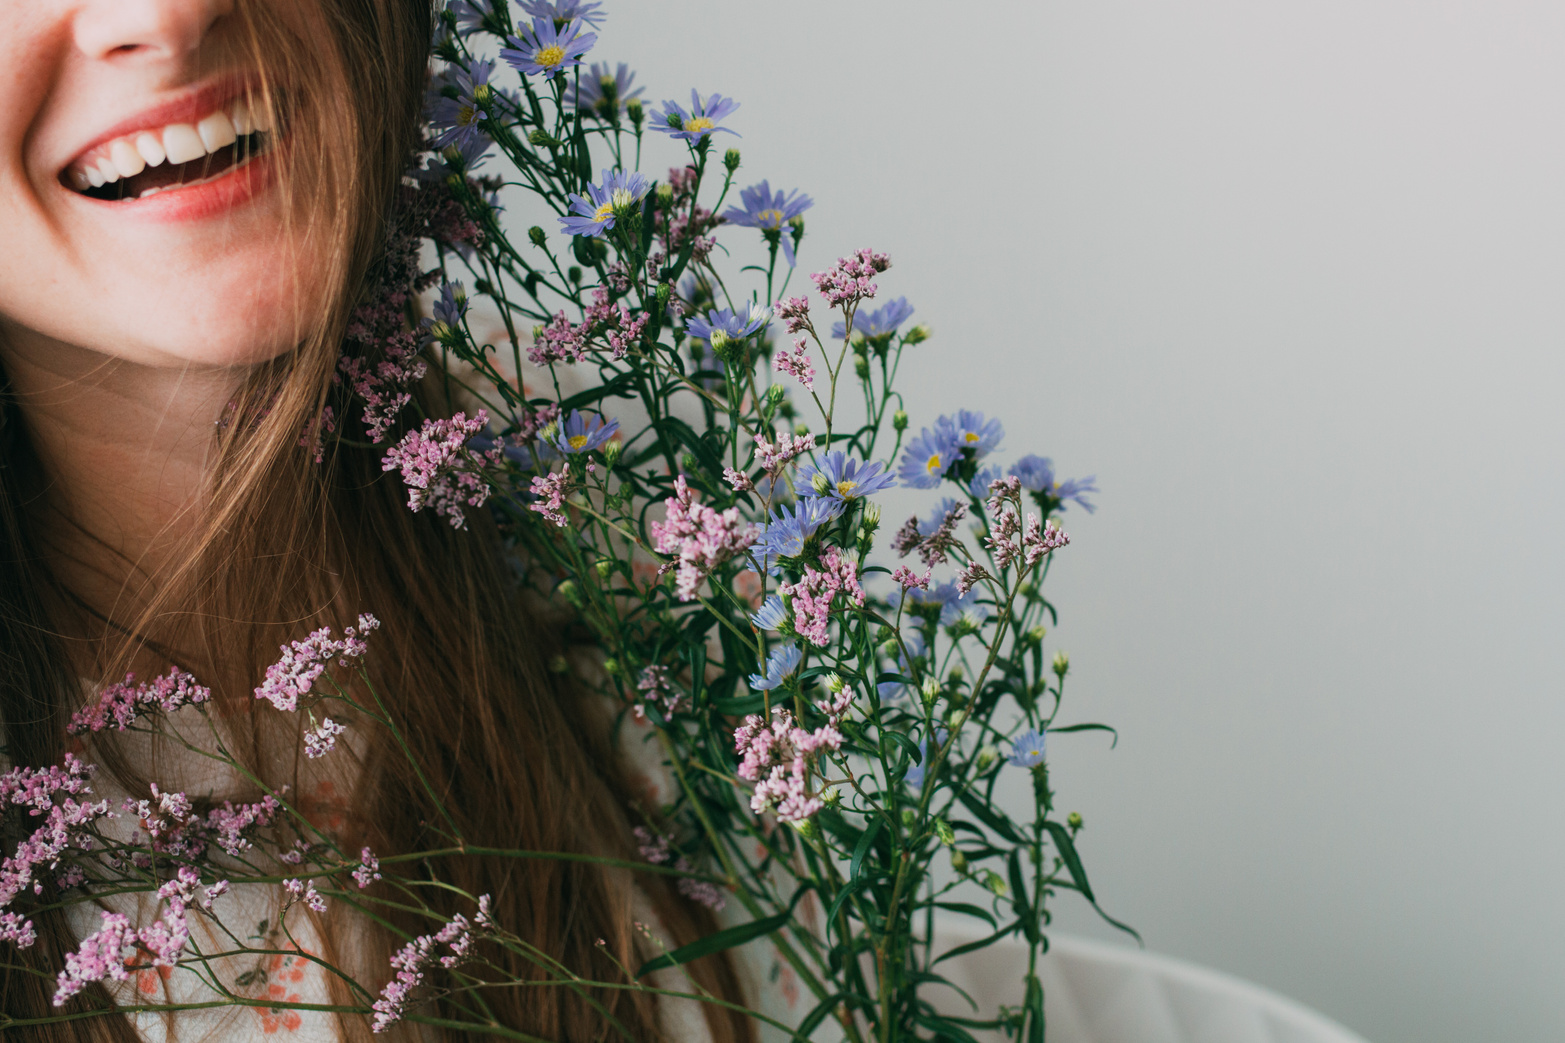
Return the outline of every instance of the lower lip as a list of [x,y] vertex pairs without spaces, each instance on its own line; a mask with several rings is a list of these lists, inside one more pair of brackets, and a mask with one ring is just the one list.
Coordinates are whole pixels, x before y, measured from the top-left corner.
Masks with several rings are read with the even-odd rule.
[[223,214],[242,206],[269,187],[274,181],[275,169],[273,161],[274,149],[268,151],[210,181],[185,187],[165,189],[144,198],[111,201],[96,199],[76,193],[72,194],[98,207],[110,208],[116,213],[154,221],[180,221],[199,220]]

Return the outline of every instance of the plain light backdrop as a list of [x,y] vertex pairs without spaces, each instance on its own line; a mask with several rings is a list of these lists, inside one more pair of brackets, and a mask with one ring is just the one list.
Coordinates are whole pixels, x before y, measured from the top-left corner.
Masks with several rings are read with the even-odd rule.
[[[591,57],[630,61],[653,103],[714,90],[740,99],[741,186],[762,179],[812,194],[802,271],[863,245],[892,254],[882,296],[907,295],[936,333],[904,370],[914,428],[958,407],[982,409],[1005,421],[1004,461],[1033,451],[1053,457],[1064,475],[1098,474],[1100,512],[1064,515],[1074,539],[1050,580],[1063,620],[1050,641],[1073,657],[1065,719],[1107,721],[1122,729],[1117,751],[1095,735],[1056,737],[1050,751],[1061,804],[1085,815],[1084,858],[1107,908],[1140,928],[1152,948],[1240,974],[1311,1004],[1379,1043],[1565,1040],[1565,758],[1561,646],[1565,340],[1565,5],[1507,0],[1318,2],[1083,0],[967,5],[918,0],[618,1]],[[1102,937],[1111,934],[1063,897],[1059,928]],[[741,261],[757,245],[728,232]]]

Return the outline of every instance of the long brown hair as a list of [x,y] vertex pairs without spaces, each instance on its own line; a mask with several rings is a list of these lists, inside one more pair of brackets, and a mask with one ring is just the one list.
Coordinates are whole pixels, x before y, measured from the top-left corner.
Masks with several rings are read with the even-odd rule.
[[[39,513],[45,479],[15,402],[0,388],[0,717],[11,763],[47,766],[64,753],[64,721],[80,698],[79,677],[116,677],[127,665],[176,662],[210,684],[245,760],[282,785],[299,777],[298,729],[278,730],[279,715],[244,714],[257,675],[282,641],[318,625],[342,625],[361,609],[382,619],[370,665],[424,774],[435,782],[462,838],[485,847],[632,857],[625,788],[596,705],[550,664],[561,653],[559,628],[540,622],[517,595],[496,526],[475,511],[465,532],[406,509],[402,490],[379,470],[379,450],[333,446],[319,465],[298,442],[336,392],[332,379],[348,316],[383,243],[386,216],[415,139],[431,26],[430,0],[320,0],[310,32],[257,0],[235,10],[263,75],[252,103],[285,110],[289,143],[277,153],[302,242],[327,257],[325,304],[301,318],[297,348],[252,373],[218,435],[218,454],[187,547],[162,574],[126,582],[125,613],[93,614],[51,575]],[[464,855],[423,870],[473,894],[492,893],[495,917],[585,980],[616,980],[641,961],[629,903],[639,887],[676,945],[714,928],[710,916],[661,882],[579,862]],[[444,846],[430,828],[438,816],[403,753],[379,732],[359,753],[346,842],[385,852]],[[610,1017],[637,1039],[660,1039],[655,1001],[633,991],[542,986],[496,990],[487,1000],[498,1023],[543,1038],[577,1040],[610,1038]],[[49,1016],[53,975],[74,943],[62,913],[35,915],[39,942],[6,958],[18,968],[0,971],[0,1010],[20,1020]],[[128,1020],[110,1016],[13,1030],[17,1038],[51,1042],[136,1040]],[[373,951],[344,953],[345,917],[328,916],[317,923],[331,961],[386,970],[394,936],[361,920]],[[93,752],[125,788],[146,790],[145,767],[103,742]],[[709,958],[691,968],[697,983],[717,996],[740,998],[730,963]],[[708,1005],[707,1022],[718,1042],[750,1038],[746,1020]],[[93,987],[66,1009],[112,1008],[107,991]],[[344,1039],[369,1038],[363,1018],[339,1021]],[[426,413],[442,409],[432,382],[416,392]],[[541,978],[537,968],[513,958],[516,978]],[[428,931],[428,921],[391,917],[401,929]],[[353,1002],[343,984],[335,983],[336,1002]]]

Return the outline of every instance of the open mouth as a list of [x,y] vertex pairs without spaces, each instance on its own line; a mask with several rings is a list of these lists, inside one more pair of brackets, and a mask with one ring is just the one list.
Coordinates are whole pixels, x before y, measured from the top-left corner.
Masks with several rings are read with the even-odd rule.
[[158,193],[210,183],[243,167],[271,150],[276,134],[268,116],[259,109],[253,111],[242,98],[194,123],[174,123],[163,127],[143,129],[98,145],[71,162],[60,175],[61,182],[69,189],[98,200],[115,201],[143,199]]

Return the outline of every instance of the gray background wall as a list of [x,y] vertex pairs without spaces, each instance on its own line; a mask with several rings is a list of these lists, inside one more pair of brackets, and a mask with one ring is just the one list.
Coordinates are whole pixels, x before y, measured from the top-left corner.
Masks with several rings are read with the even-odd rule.
[[[1565,966],[1561,623],[1561,282],[1565,272],[1565,6],[1509,0],[945,3],[930,0],[618,3],[594,56],[630,60],[655,101],[715,90],[739,97],[745,184],[764,177],[815,196],[803,269],[865,244],[893,254],[883,293],[908,295],[936,331],[906,381],[915,423],[962,406],[1004,417],[1009,455],[1051,454],[1067,475],[1097,472],[1104,490],[1097,516],[1065,515],[1075,539],[1052,578],[1074,667],[1067,717],[1117,723],[1124,739],[1112,754],[1098,737],[1058,738],[1051,750],[1063,803],[1085,813],[1087,864],[1110,909],[1140,927],[1153,948],[1237,973],[1307,1001],[1379,1043],[1565,1039]],[[1061,928],[1101,936],[1091,917],[1062,900]]]

